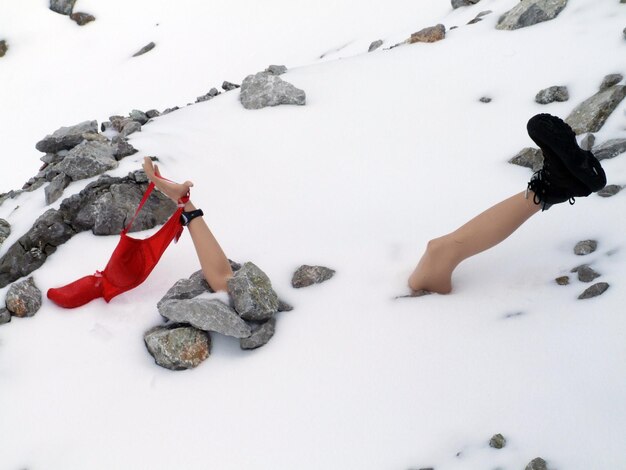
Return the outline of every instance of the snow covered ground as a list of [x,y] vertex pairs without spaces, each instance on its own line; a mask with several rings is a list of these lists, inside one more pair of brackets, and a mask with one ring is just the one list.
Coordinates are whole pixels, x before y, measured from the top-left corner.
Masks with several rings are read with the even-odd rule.
[[[59,127],[140,109],[182,106],[226,80],[236,82],[274,63],[291,68],[283,78],[307,92],[307,106],[244,110],[235,90],[153,120],[129,140],[141,152],[125,159],[111,174],[121,176],[140,167],[141,156],[158,154],[165,177],[196,182],[191,195],[231,259],[254,262],[269,274],[275,288],[296,310],[279,314],[275,338],[259,351],[240,351],[237,340],[213,335],[212,356],[194,371],[173,372],[157,367],[143,344],[143,332],[162,321],[155,304],[174,282],[199,268],[189,236],[170,248],[146,283],[106,304],[100,299],[71,312],[47,302],[34,318],[14,320],[0,329],[0,469],[206,469],[409,469],[519,469],[540,455],[555,469],[626,468],[626,317],[624,192],[607,199],[594,196],[538,214],[501,245],[462,264],[455,274],[452,295],[393,300],[407,291],[406,280],[428,240],[453,229],[492,204],[524,188],[531,172],[506,162],[530,141],[524,123],[537,112],[564,116],[596,90],[606,73],[626,73],[626,7],[615,0],[572,0],[557,19],[517,31],[496,31],[495,22],[518,0],[483,0],[475,6],[452,10],[447,0],[307,2],[234,0],[229,2],[78,0],[75,10],[94,14],[96,21],[83,27],[48,10],[46,0],[32,2],[4,2],[0,7],[0,35],[11,47],[0,63],[2,166],[0,192],[19,188],[40,166],[36,142]],[[33,275],[42,292],[103,268],[118,239],[82,233],[64,245]],[[11,221],[13,233],[0,250],[1,255],[45,208],[43,188],[0,205],[0,217]],[[599,298],[577,301],[586,284],[555,285],[554,279],[583,262],[591,264],[612,287]],[[366,52],[371,41],[383,38],[385,48],[436,22],[455,27],[442,42]],[[325,265],[337,270],[335,278],[321,285],[295,291],[290,286],[292,271],[304,263]],[[596,135],[598,142],[626,136],[625,101]],[[570,101],[542,106],[533,102],[536,92],[551,85],[568,85]],[[626,184],[626,155],[603,162],[610,184]],[[571,251],[577,240],[598,239],[599,250],[582,260]],[[499,431],[509,440],[503,451],[487,447],[488,439]],[[129,57],[152,40],[158,47],[140,58]],[[494,10],[481,23],[464,25],[482,10]],[[88,184],[78,181],[66,189],[66,197]]]

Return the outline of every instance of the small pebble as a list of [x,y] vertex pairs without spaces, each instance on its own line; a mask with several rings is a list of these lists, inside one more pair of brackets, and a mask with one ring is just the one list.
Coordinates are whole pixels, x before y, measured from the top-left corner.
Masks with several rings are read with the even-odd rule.
[[580,256],[589,254],[593,252],[597,249],[597,241],[593,240],[585,240],[577,243],[574,248],[574,253]]
[[489,446],[496,449],[502,449],[506,444],[506,440],[503,435],[498,433],[498,434],[493,435],[489,442]]
[[582,265],[577,268],[576,272],[578,276],[579,281],[584,282],[591,282],[601,275],[588,265]]
[[561,277],[557,277],[555,280],[558,285],[568,285],[570,280],[569,276],[559,276]]
[[580,300],[596,297],[602,294],[609,288],[609,284],[605,282],[601,282],[594,284],[588,288],[579,295],[578,299],[582,299]]
[[490,103],[492,100],[492,98],[488,97],[481,97],[479,101],[483,103]]
[[605,197],[609,197],[613,196],[617,194],[621,191],[622,187],[623,186],[617,185],[608,185],[604,187],[604,188],[597,192],[598,196]]

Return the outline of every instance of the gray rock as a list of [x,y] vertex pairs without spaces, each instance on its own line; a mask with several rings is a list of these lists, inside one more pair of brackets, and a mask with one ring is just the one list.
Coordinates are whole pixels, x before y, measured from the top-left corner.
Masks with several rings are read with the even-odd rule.
[[278,312],[288,312],[293,310],[293,306],[286,302],[281,299],[279,299]]
[[383,42],[382,40],[378,40],[374,41],[369,45],[368,52],[372,52],[382,46]]
[[132,120],[137,122],[142,125],[146,124],[148,122],[149,118],[146,113],[142,112],[144,111],[133,109],[129,114],[129,116]]
[[481,97],[479,100],[480,102],[485,103],[490,103],[492,100],[492,98],[488,97]]
[[137,57],[142,55],[150,51],[155,48],[156,44],[153,42],[151,42],[149,43],[143,47],[138,51],[131,56],[133,57]]
[[605,282],[601,282],[594,284],[583,291],[583,293],[579,295],[578,299],[582,299],[580,300],[596,297],[602,294],[609,288],[609,284]]
[[84,141],[73,148],[61,162],[56,166],[55,170],[59,173],[64,173],[73,181],[89,178],[103,173],[118,166],[118,162],[115,158],[112,145],[99,142],[89,141]]
[[52,180],[44,190],[46,206],[47,205],[51,204],[57,200],[62,196],[64,189],[71,183],[71,178],[63,173],[61,173],[52,179]]
[[578,273],[577,274],[579,281],[587,283],[592,281],[601,275],[588,265],[585,264],[572,269],[572,272]]
[[621,74],[615,73],[617,74],[610,74],[604,77],[599,89],[600,92],[604,91],[610,88],[619,83],[623,80],[624,76]]
[[616,85],[603,91],[597,93],[576,107],[565,120],[572,128],[576,134],[591,132],[596,132],[600,130],[610,115],[626,96],[626,86]]
[[[190,299],[207,292],[213,292],[206,281],[203,275],[192,275],[189,279],[179,279],[166,293],[157,304],[157,309],[164,303],[171,300],[179,300]],[[197,271],[201,274],[203,272]]]
[[335,271],[329,268],[322,266],[301,265],[294,273],[291,283],[294,288],[300,288],[309,286],[314,284],[318,284],[334,277]]
[[540,90],[535,97],[535,102],[542,104],[548,104],[556,101],[561,102],[567,101],[569,98],[569,94],[568,90],[566,86],[553,86]]
[[81,12],[75,12],[70,15],[70,18],[74,21],[80,26],[83,26],[93,21],[95,21],[96,18],[92,15],[87,13]]
[[192,298],[194,299],[176,300],[169,300],[159,304],[158,310],[160,314],[172,322],[189,324],[203,331],[213,331],[227,336],[231,336],[237,338],[245,338],[250,336],[251,332],[250,328],[234,310],[227,305],[220,301],[215,299],[204,299]]
[[72,12],[76,0],[50,0],[49,5],[49,9],[60,14],[67,15],[69,16]]
[[306,96],[304,91],[281,79],[279,76],[268,73],[261,72],[254,75],[250,75],[244,79],[241,87],[240,96],[240,100],[245,109],[260,109],[269,106],[275,106],[285,104],[304,105],[306,102]]
[[502,434],[496,434],[494,435],[493,435],[489,442],[489,446],[496,449],[500,449],[504,448],[506,444],[506,440],[503,436]]
[[515,7],[504,14],[499,20],[496,28],[502,30],[513,30],[534,25],[541,22],[552,20],[564,9],[567,4],[568,0],[521,0]]
[[228,280],[227,285],[228,291],[233,301],[235,310],[244,320],[259,321],[265,321],[272,317],[278,310],[279,303],[277,295],[271,286],[271,282],[266,274],[251,262],[247,262]]
[[146,111],[146,116],[151,119],[156,117],[160,116],[160,112],[159,111],[155,109],[151,109],[151,110]]
[[1,308],[0,311],[0,325],[5,324],[11,321],[11,315],[9,311],[5,308]]
[[61,150],[67,150],[73,148],[84,140],[83,133],[98,133],[97,121],[92,121],[85,121],[74,126],[66,127],[61,127],[52,134],[47,136],[36,144],[36,149],[45,153],[55,153]]
[[624,28],[623,33],[624,39],[626,39],[626,28]]
[[209,334],[188,326],[175,325],[171,326],[158,326],[147,331],[144,336],[144,341],[149,352],[153,357],[159,366],[172,370],[182,370],[194,368],[208,358],[210,354],[211,342]]
[[585,240],[577,243],[574,248],[574,253],[580,256],[587,255],[595,251],[596,251],[598,244],[596,240]]
[[545,460],[539,457],[534,459],[525,467],[525,470],[547,470],[547,465]]
[[124,127],[131,122],[133,120],[129,117],[122,116],[118,115],[114,115],[109,117],[110,122],[110,126],[116,131],[119,133],[121,133]]
[[13,316],[20,317],[31,317],[35,315],[42,305],[42,293],[36,286],[32,277],[20,282],[17,282],[10,287],[6,296],[6,308]]
[[594,156],[599,160],[611,159],[621,154],[626,152],[626,139],[623,138],[619,139],[612,139],[604,143],[593,149]]
[[555,282],[559,285],[569,285],[570,280],[569,276],[560,276],[555,279]]
[[171,108],[167,108],[160,114],[163,115],[168,114],[172,112],[176,111],[180,109],[178,106],[175,106]]
[[486,10],[480,12],[471,20],[467,23],[469,25],[477,23],[481,21],[482,21],[483,17],[487,15],[492,13],[492,10]]
[[593,147],[595,143],[595,135],[591,133],[589,133],[585,135],[581,141],[580,146],[583,150],[588,150],[588,151],[592,150]]
[[224,81],[221,86],[224,91],[230,91],[234,89],[240,88],[240,85],[236,84],[226,81]]
[[606,186],[602,189],[597,192],[598,196],[605,197],[605,198],[610,197],[611,197],[617,194],[622,190],[622,186],[611,184],[613,185],[608,185]]
[[202,102],[207,101],[219,95],[221,93],[215,88],[211,88],[207,94],[197,97],[196,102]]
[[509,161],[509,163],[521,166],[532,169],[532,171],[537,171],[543,167],[543,155],[540,149],[533,148],[528,147],[522,150],[512,158]]
[[271,318],[263,324],[253,326],[252,333],[249,337],[240,339],[240,347],[245,350],[249,350],[258,348],[268,343],[275,333],[275,325],[276,321],[275,318]]
[[420,43],[431,43],[439,41],[445,39],[445,34],[446,30],[444,24],[438,24],[432,27],[428,27],[411,34],[410,38],[405,42],[409,44]]
[[286,66],[282,65],[271,65],[265,69],[265,73],[266,72],[273,75],[281,75],[287,72],[288,70]]
[[120,133],[120,136],[125,137],[126,137],[133,133],[141,131],[141,127],[142,127],[140,123],[136,121],[132,121],[128,123],[124,126],[124,127]]
[[7,40],[0,40],[0,57],[4,57],[6,53],[8,50],[8,45],[6,41]]
[[113,155],[116,160],[120,160],[125,157],[137,153],[137,149],[136,149],[128,142],[126,138],[119,136],[115,136],[112,140]]
[[0,245],[8,238],[11,232],[11,227],[9,223],[4,219],[0,219]]
[[451,4],[454,10],[455,9],[465,6],[470,6],[475,4],[479,2],[481,0],[451,0]]

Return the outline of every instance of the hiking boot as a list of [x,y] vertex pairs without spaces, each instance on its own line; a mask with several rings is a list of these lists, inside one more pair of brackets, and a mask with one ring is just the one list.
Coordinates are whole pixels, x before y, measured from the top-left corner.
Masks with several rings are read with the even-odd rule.
[[544,210],[550,205],[570,200],[570,204],[574,204],[574,197],[584,197],[606,186],[606,176],[599,162],[590,151],[582,150],[578,145],[573,131],[570,126],[557,117],[546,114],[538,114],[530,119],[527,126],[529,136],[541,149],[544,156],[544,165],[542,169],[535,173],[528,184],[528,188],[535,193],[534,200],[536,204],[543,203]]

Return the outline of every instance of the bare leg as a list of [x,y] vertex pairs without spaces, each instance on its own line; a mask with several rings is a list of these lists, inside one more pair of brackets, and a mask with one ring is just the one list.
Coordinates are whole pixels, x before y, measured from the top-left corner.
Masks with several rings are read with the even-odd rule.
[[444,236],[430,241],[424,254],[409,279],[409,287],[414,291],[426,290],[443,294],[448,294],[452,290],[451,279],[452,273],[459,263],[472,256],[496,245],[508,237],[529,218],[542,208],[532,202],[534,194],[530,191],[527,199],[524,191],[502,201],[483,212],[453,232]]
[[[187,225],[205,278],[209,285],[216,291],[225,291],[227,287],[227,281],[233,274],[229,262],[222,249],[202,217],[196,217]],[[189,180],[182,184],[170,182],[159,178],[160,174],[157,166],[153,164],[149,157],[145,157],[143,166],[147,176],[154,183],[157,188],[167,196],[177,202],[188,193],[193,184]],[[183,206],[186,212],[196,209],[190,200]]]

